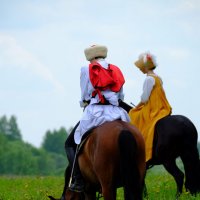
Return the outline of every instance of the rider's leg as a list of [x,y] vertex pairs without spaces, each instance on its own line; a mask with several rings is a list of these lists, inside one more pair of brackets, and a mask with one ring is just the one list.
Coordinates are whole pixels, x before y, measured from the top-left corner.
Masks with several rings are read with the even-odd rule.
[[71,177],[72,179],[69,185],[69,189],[73,191],[79,192],[83,192],[84,190],[84,181],[79,167],[78,160],[77,156],[76,155],[74,160],[73,167],[71,176],[73,177]]
[[79,124],[78,122],[71,132],[67,139],[65,143],[65,148],[67,156],[69,162],[69,166],[72,172],[71,174],[72,178],[71,176],[72,181],[71,179],[70,183],[69,188],[74,191],[81,192],[83,191],[84,187],[84,183],[82,175],[79,167],[77,158],[76,154],[76,150],[77,146],[74,141],[74,134],[76,129]]
[[77,146],[74,141],[74,135],[75,131],[79,124],[79,121],[74,128],[72,130],[67,138],[67,139],[65,143],[65,148],[66,154],[69,162],[69,166],[71,167],[72,170],[73,161],[74,162],[76,147]]

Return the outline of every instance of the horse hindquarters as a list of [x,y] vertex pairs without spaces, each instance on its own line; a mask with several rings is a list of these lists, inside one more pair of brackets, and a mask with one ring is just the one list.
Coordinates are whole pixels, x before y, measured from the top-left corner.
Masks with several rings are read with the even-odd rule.
[[197,140],[198,134],[196,128],[192,122],[187,118],[183,116],[182,117],[184,123],[182,123],[183,131],[184,134],[182,136],[183,146],[182,151],[180,156],[183,162],[184,166],[186,179],[185,181],[185,185],[186,189],[190,191],[193,194],[200,192],[200,168],[199,153],[197,147]]
[[184,165],[185,173],[185,178],[186,176],[185,183],[185,188],[191,192],[191,194],[195,194],[199,192],[200,192],[200,177],[199,160],[197,159],[198,157],[198,150],[193,147],[191,148],[193,149],[186,149],[184,153],[181,157],[182,160]]
[[199,156],[197,148],[197,135],[198,137],[197,131],[193,123],[186,117],[182,115],[171,115],[163,118],[158,121],[155,127],[154,149],[153,160],[156,161],[154,164],[160,163],[164,165],[167,170],[174,178],[176,181],[179,194],[182,192],[183,178],[182,172],[179,170],[174,161],[178,157],[180,156],[184,166],[186,179],[185,182],[186,189],[192,193],[196,193],[200,191],[200,177],[199,160]]
[[125,200],[140,200],[142,199],[143,181],[142,182],[143,177],[141,177],[138,164],[137,163],[138,157],[137,159],[138,150],[136,141],[134,137],[131,133],[131,132],[125,130],[120,133],[119,138],[120,161],[121,174],[122,182],[124,189],[124,196]]
[[185,182],[185,188],[191,192],[191,194],[195,194],[199,192],[200,192],[200,165],[198,149],[197,149],[196,145],[194,145],[190,144],[184,148],[184,150],[182,153],[181,158],[183,162],[184,166],[186,179]]

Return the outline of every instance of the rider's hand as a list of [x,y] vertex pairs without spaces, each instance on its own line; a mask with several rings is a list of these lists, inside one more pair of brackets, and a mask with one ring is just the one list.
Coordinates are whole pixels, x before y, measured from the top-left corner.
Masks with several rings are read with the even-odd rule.
[[80,106],[84,108],[89,105],[89,102],[84,100],[82,101],[80,101]]

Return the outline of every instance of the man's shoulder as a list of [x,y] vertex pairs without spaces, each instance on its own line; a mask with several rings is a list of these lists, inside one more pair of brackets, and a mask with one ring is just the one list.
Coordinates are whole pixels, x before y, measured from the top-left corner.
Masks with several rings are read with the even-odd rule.
[[88,69],[89,66],[83,65],[85,66],[81,66],[81,70],[85,70]]
[[89,67],[87,66],[82,66],[81,69],[81,73],[84,73],[88,71],[89,69]]

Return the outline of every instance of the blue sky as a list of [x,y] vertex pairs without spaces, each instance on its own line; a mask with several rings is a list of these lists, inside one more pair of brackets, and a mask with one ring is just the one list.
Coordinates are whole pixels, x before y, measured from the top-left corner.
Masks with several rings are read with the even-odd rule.
[[124,88],[126,102],[139,103],[143,82],[145,77],[133,64],[141,52],[149,51],[156,55],[158,66],[155,72],[162,77],[166,94],[173,108],[173,114],[181,114],[191,118],[199,131],[200,127],[199,103],[200,99],[199,80],[200,66],[199,62],[200,42],[200,0],[171,0],[167,1],[129,0],[123,1],[117,0],[103,1],[85,0],[74,1],[64,0],[0,0],[0,102],[0,115],[16,116],[24,140],[29,142],[39,147],[47,130],[58,129],[62,126],[68,129],[80,119],[83,110],[79,107],[80,92],[79,81],[80,66],[87,65],[83,52],[86,47],[95,44],[102,44],[108,47],[108,62],[118,65],[123,71],[126,81]]

